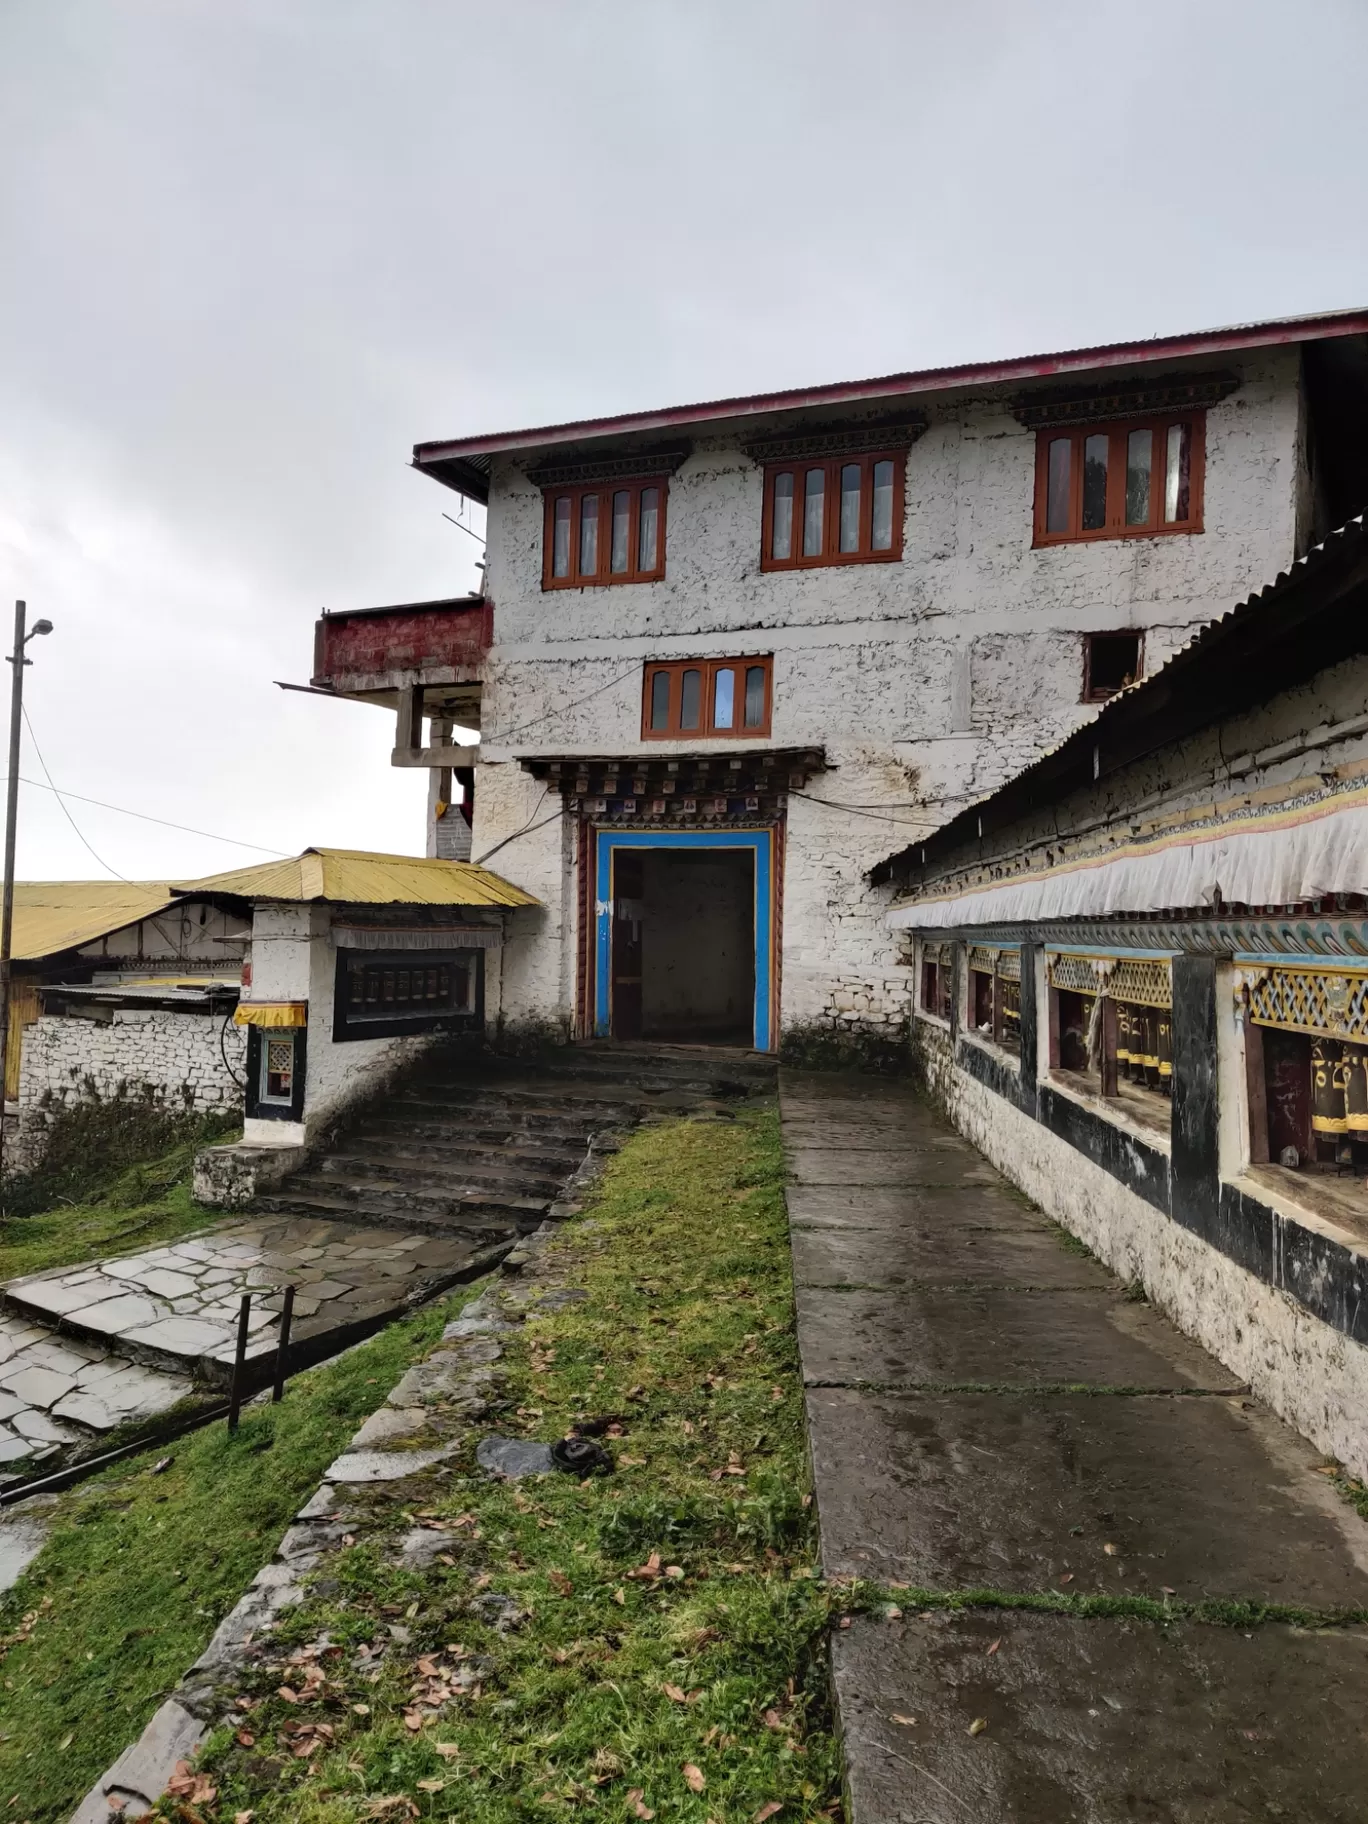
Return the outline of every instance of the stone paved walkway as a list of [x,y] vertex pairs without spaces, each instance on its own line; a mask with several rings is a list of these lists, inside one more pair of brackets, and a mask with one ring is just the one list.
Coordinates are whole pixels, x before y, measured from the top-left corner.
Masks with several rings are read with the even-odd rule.
[[[1368,1814],[1368,1631],[1357,1625],[1310,1628],[1275,1619],[1231,1627],[1193,1619],[1187,1605],[1248,1602],[1344,1614],[1368,1610],[1368,1528],[1317,1471],[1319,1455],[1250,1398],[1223,1368],[1055,1229],[905,1086],[790,1073],[780,1086],[801,1346],[825,1573],[941,1592],[996,1591],[1000,1605],[918,1611],[913,1597],[892,1598],[902,1614],[858,1618],[836,1635],[832,1660],[855,1824],[1250,1824],[1254,1820],[1357,1824]],[[1173,1605],[1173,1620],[1051,1614],[1007,1605],[1039,1594],[1138,1597]]]
[[469,1236],[440,1237],[309,1218],[273,1216],[238,1222],[143,1253],[28,1276],[5,1285],[0,1316],[0,1484],[54,1461],[128,1420],[151,1420],[196,1390],[225,1386],[231,1372],[241,1295],[254,1294],[248,1357],[255,1363],[275,1355],[283,1287],[296,1286],[292,1340],[303,1356],[327,1342],[340,1347],[468,1273],[481,1245]]

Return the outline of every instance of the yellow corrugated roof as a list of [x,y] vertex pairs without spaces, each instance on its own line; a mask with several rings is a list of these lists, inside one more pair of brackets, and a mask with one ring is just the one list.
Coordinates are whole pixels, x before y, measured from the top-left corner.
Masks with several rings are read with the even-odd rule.
[[295,858],[233,870],[176,886],[177,893],[228,893],[248,899],[315,900],[357,904],[416,904],[442,906],[529,907],[541,903],[492,871],[464,862],[312,847]]
[[163,909],[173,898],[172,888],[163,883],[128,883],[117,881],[62,881],[54,882],[15,882],[12,954],[16,960],[35,960],[78,947]]

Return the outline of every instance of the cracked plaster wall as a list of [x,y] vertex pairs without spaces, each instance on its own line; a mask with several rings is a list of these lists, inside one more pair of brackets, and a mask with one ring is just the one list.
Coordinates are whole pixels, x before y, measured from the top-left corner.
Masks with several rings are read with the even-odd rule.
[[[1241,388],[1208,413],[1204,534],[1031,549],[1035,435],[1015,422],[1005,397],[931,401],[928,430],[909,452],[903,561],[764,575],[759,568],[762,474],[731,436],[700,436],[669,486],[666,578],[657,583],[542,591],[542,496],[518,462],[496,460],[489,512],[489,573],[496,637],[486,667],[474,858],[533,824],[488,861],[548,908],[504,956],[502,1003],[506,1018],[570,1018],[576,980],[572,834],[538,784],[516,766],[519,755],[639,752],[643,661],[649,658],[774,653],[773,746],[824,745],[830,769],[790,799],[783,911],[783,1023],[898,1024],[908,1017],[907,980],[885,918],[889,895],[864,883],[868,868],[1012,774],[1094,712],[1080,701],[1084,631],[1142,628],[1151,673],[1201,625],[1283,570],[1296,553],[1302,448],[1298,352],[1276,349],[1239,362]],[[651,743],[651,752],[729,751],[729,742]]]

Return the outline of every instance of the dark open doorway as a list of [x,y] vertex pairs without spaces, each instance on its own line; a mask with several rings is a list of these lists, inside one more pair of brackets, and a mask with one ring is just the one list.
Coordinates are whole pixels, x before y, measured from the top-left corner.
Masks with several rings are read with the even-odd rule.
[[751,1046],[754,1042],[755,952],[755,862],[749,850],[662,847],[618,851],[613,862],[612,1031],[614,1038]]

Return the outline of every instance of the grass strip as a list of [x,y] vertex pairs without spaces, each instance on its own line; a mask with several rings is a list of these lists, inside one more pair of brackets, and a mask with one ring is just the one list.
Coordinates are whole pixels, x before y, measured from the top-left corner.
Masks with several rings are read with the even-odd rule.
[[[377,1405],[413,1356],[431,1345],[448,1313],[447,1303],[381,1332],[358,1350],[293,1379],[280,1406],[247,1407],[235,1438],[220,1423],[112,1468],[62,1498],[43,1550],[13,1590],[0,1599],[0,1817],[40,1824],[62,1824],[99,1774],[138,1734],[274,1549],[290,1519],[360,1422]],[[172,1462],[158,1473],[153,1466],[166,1455]]]
[[[241,1694],[241,1728],[219,1734],[202,1759],[221,1819],[249,1810],[257,1824],[348,1824],[351,1820],[418,1816],[504,1824],[586,1807],[630,1819],[828,1819],[839,1809],[838,1757],[827,1707],[824,1644],[833,1605],[847,1600],[814,1577],[814,1525],[809,1497],[777,1118],[748,1112],[732,1123],[682,1122],[641,1132],[610,1165],[590,1216],[553,1240],[546,1269],[588,1295],[505,1336],[505,1402],[488,1429],[551,1440],[586,1416],[621,1415],[614,1474],[581,1482],[560,1474],[510,1484],[477,1472],[473,1451],[423,1478],[357,1492],[369,1508],[356,1542],[325,1564],[314,1599],[285,1619],[268,1659]],[[443,1550],[425,1571],[401,1569],[395,1549],[407,1533],[437,1528]]]
[[842,1614],[878,1614],[886,1617],[932,1610],[953,1611],[976,1609],[1018,1610],[1082,1618],[1113,1618],[1136,1619],[1163,1625],[1184,1621],[1241,1629],[1270,1624],[1285,1624],[1314,1630],[1361,1624],[1368,1620],[1368,1608],[1332,1610],[1235,1598],[1208,1599],[1191,1603],[1176,1597],[1152,1598],[1140,1595],[1074,1593],[1054,1590],[1011,1592],[986,1587],[947,1591],[897,1583],[884,1585],[858,1580],[830,1584],[834,1600],[838,1587],[845,1589]]
[[[0,1216],[0,1282],[48,1269],[131,1252],[171,1242],[225,1218],[225,1213],[208,1210],[192,1201],[190,1183],[194,1155],[206,1142],[206,1136],[198,1135],[180,1142],[147,1162],[109,1172],[83,1192],[79,1202],[60,1197],[39,1213]],[[217,1130],[210,1129],[207,1137],[218,1137]]]

